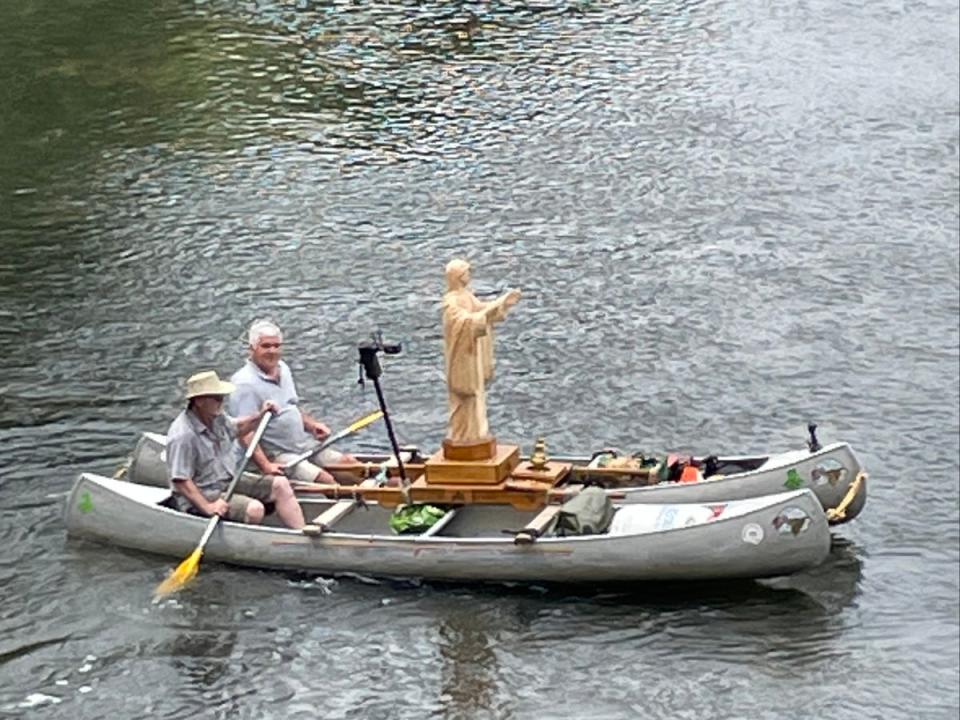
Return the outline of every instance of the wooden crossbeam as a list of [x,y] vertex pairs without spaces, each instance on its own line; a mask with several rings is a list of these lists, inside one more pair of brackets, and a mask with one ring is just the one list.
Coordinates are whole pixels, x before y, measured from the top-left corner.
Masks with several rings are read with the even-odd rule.
[[553,488],[547,485],[525,481],[507,481],[494,485],[456,485],[450,486],[429,484],[415,481],[406,489],[409,497],[405,499],[403,489],[396,487],[371,487],[364,483],[356,486],[328,484],[294,483],[295,489],[299,495],[321,494],[337,500],[362,498],[367,501],[374,501],[386,507],[392,507],[405,503],[425,503],[443,505],[491,504],[509,505],[519,510],[537,510],[550,503],[563,501],[579,492],[580,486]]
[[304,526],[303,530],[304,534],[311,535],[320,535],[326,532],[336,523],[351,512],[356,506],[356,502],[353,498],[349,500],[341,500],[335,503],[313,519],[311,522]]
[[514,540],[515,544],[532,544],[548,530],[550,526],[557,518],[561,509],[560,505],[552,505],[546,507],[536,516],[520,531],[515,536]]
[[417,537],[420,538],[424,538],[433,536],[437,534],[451,522],[457,513],[456,509],[451,509],[446,512],[446,514],[435,523]]
[[[594,468],[577,465],[570,465],[567,473],[558,474],[558,479],[562,479],[568,474],[575,476],[595,476],[599,477],[608,476],[614,477],[625,476],[645,478],[657,472],[659,466],[651,466],[633,469],[600,467]],[[341,474],[352,474],[364,478],[372,477],[381,471],[381,463],[361,463],[359,464],[335,464],[325,465],[324,468],[332,473]],[[416,477],[425,472],[425,465],[420,463],[409,464],[405,462],[404,467],[409,477]],[[514,476],[523,478],[530,477],[536,476],[526,471],[525,466],[521,464]],[[386,467],[388,475],[394,477],[400,473],[395,462]]]

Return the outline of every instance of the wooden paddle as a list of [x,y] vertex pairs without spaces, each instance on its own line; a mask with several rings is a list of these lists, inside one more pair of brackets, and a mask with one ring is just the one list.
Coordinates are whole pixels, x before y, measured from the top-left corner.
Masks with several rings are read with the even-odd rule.
[[[157,600],[180,590],[197,575],[200,561],[205,547],[218,523],[221,519],[221,515],[212,515],[200,540],[195,550],[156,588],[153,599]],[[261,419],[242,459],[236,467],[229,485],[223,497],[228,502],[235,489],[236,485],[260,440],[273,414],[272,412],[266,412]]]
[[363,428],[383,417],[383,412],[378,410],[370,414],[359,419],[349,426],[325,439],[320,445],[291,459],[283,465],[284,472],[287,473],[294,467],[301,462],[309,458],[325,449],[334,443]]

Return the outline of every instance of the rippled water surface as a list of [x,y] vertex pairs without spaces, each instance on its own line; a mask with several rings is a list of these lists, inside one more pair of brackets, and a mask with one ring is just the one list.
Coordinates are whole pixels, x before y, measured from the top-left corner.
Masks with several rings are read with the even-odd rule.
[[[958,9],[955,2],[474,2],[160,2],[5,0],[0,6],[0,328],[5,368],[0,384],[0,716],[51,718],[147,717],[340,718],[955,718],[960,705],[958,599],[960,446]],[[178,409],[181,379],[202,367],[229,373],[243,360],[242,330],[255,316],[272,315],[287,331],[286,351],[304,399],[336,428],[376,405],[371,387],[358,387],[355,345],[377,327],[405,348],[385,366],[384,387],[402,441],[434,449],[446,430],[438,306],[444,263],[456,255],[470,258],[480,290],[523,287],[524,297],[497,337],[498,377],[490,392],[490,422],[498,437],[528,448],[539,434],[553,450],[588,452],[600,447],[730,453],[796,447],[807,419],[822,422],[822,437],[851,441],[872,474],[864,515],[839,529],[827,564],[789,578],[719,587],[584,590],[392,584],[258,572],[205,564],[196,585],[173,602],[151,606],[149,595],[171,562],[67,538],[60,516],[64,496],[79,471],[114,472],[141,430],[163,430]],[[354,449],[385,448],[387,439],[371,429],[353,442]]]

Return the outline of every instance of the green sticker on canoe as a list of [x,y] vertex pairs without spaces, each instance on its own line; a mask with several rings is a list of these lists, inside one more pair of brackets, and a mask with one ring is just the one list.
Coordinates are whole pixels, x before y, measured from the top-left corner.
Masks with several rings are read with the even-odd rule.
[[78,504],[78,509],[84,513],[88,513],[93,510],[93,505],[90,494],[89,492],[84,492],[81,496],[80,500]]
[[787,474],[787,479],[784,484],[785,487],[791,490],[796,490],[803,486],[803,480],[799,473],[795,468],[791,468]]

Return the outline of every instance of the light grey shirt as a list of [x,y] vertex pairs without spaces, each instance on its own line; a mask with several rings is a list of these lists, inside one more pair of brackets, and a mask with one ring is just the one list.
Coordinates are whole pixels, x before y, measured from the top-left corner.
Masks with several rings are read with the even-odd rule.
[[280,453],[302,453],[316,445],[316,441],[305,431],[297,393],[290,369],[284,361],[279,361],[279,379],[275,380],[264,374],[255,363],[249,360],[229,379],[237,387],[229,398],[229,412],[237,417],[258,413],[265,400],[272,400],[279,408],[279,413],[270,420],[259,444],[270,458]]
[[218,498],[232,477],[236,458],[233,451],[233,442],[237,435],[237,422],[232,416],[221,414],[214,418],[212,429],[207,427],[190,409],[184,409],[171,424],[167,432],[166,459],[169,480],[172,490],[177,491],[174,479],[192,480],[204,496],[209,500]]

